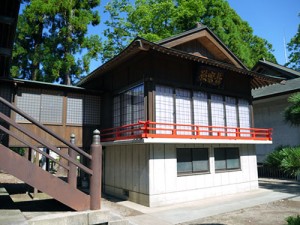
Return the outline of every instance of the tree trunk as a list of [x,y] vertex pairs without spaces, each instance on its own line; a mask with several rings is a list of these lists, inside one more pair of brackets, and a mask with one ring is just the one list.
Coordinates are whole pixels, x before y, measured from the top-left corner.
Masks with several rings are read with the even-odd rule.
[[40,53],[41,45],[42,41],[43,29],[43,23],[39,23],[38,31],[35,36],[35,42],[34,49],[35,47],[35,52],[33,56],[32,65],[32,77],[31,79],[35,81],[38,80],[39,69],[40,63],[40,57],[41,57],[39,53]]

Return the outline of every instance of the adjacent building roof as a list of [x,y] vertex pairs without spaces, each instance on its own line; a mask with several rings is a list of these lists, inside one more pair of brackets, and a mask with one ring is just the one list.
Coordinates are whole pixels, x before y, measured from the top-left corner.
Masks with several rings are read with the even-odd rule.
[[1,0],[0,13],[0,77],[9,77],[10,64],[12,55],[12,51],[15,34],[18,16],[20,4],[20,0]]
[[280,65],[275,63],[270,62],[265,60],[259,60],[252,70],[253,71],[267,75],[269,75],[285,79],[289,79],[300,78],[300,72],[294,70]]
[[147,51],[145,52],[154,51],[159,52],[167,55],[176,57],[208,65],[217,67],[231,71],[233,71],[245,76],[249,76],[253,78],[251,82],[251,86],[253,89],[269,85],[274,83],[278,83],[280,80],[271,77],[267,77],[258,73],[241,68],[236,67],[236,66],[204,57],[191,54],[176,49],[164,47],[164,46],[148,41],[142,38],[138,37],[125,49],[118,55],[98,68],[82,80],[76,85],[83,86],[88,83],[93,81],[94,78],[101,76],[106,72],[116,67],[121,63],[133,56],[142,51]]
[[297,79],[293,79],[287,80],[278,84],[274,84],[269,86],[253,90],[252,91],[252,95],[254,99],[255,100],[271,97],[284,94],[296,92],[300,91],[300,78],[295,78]]
[[44,89],[61,90],[65,91],[78,92],[83,93],[81,92],[88,93],[96,93],[98,94],[102,92],[100,91],[91,90],[76,86],[60,84],[44,82],[40,81],[26,80],[22,79],[10,78],[9,79],[5,78],[0,78],[0,82],[4,82],[8,84],[12,84],[16,86],[20,86],[25,85],[23,86],[30,87]]

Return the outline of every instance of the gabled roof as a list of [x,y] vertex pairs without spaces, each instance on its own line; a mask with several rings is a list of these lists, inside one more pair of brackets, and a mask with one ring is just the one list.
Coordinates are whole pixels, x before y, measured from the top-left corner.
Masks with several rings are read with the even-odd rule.
[[295,78],[297,79],[292,79],[276,84],[271,85],[266,87],[259,88],[254,90],[252,90],[252,95],[255,100],[256,100],[273,96],[296,92],[300,91],[300,78]]
[[163,45],[156,44],[139,37],[130,43],[130,45],[126,48],[119,54],[95,70],[87,76],[76,85],[80,86],[84,86],[92,81],[96,78],[103,75],[110,70],[116,67],[126,60],[137,55],[138,53],[143,52],[148,52],[152,51],[159,52],[166,55],[180,58],[186,60],[197,62],[208,65],[217,67],[231,71],[233,71],[245,76],[252,77],[251,84],[251,88],[257,88],[269,85],[275,83],[279,82],[280,80],[271,77],[267,77],[257,73],[247,70],[248,69],[239,68],[231,64],[221,62],[204,57],[198,56],[181,51],[176,49],[164,47]]
[[300,72],[294,70],[280,65],[275,63],[270,62],[265,60],[259,60],[253,68],[252,71],[258,72],[267,75],[276,76],[281,78],[288,79],[300,78]]
[[19,10],[20,4],[20,0],[1,0],[0,7],[0,77],[9,77],[10,64],[12,55],[12,51],[14,39],[16,28]]
[[209,28],[201,24],[198,24],[197,28],[184,32],[162,40],[156,43],[169,48],[175,48],[181,45],[184,45],[190,42],[195,40],[207,49],[211,55],[213,55],[216,60],[225,62],[229,64],[232,64],[239,68],[248,69],[230,50]]

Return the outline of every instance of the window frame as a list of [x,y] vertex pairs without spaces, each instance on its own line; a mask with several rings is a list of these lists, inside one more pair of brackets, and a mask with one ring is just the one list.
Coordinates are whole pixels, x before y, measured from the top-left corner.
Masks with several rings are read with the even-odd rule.
[[[176,148],[176,157],[177,175],[178,177],[183,176],[196,175],[201,174],[205,174],[210,173],[210,163],[209,158],[210,160],[209,148]],[[189,171],[179,172],[178,166],[180,162],[184,162],[185,161],[180,161],[179,163],[179,151],[186,152],[187,154],[187,152],[191,153],[187,156],[190,157],[191,171]],[[194,170],[194,167],[195,163],[193,163],[198,161],[205,162],[207,163],[207,169],[203,170]],[[196,155],[194,155],[195,151],[200,151],[205,151],[206,155],[203,157],[207,158],[205,160],[201,159],[200,160],[196,160]],[[201,156],[204,153],[202,152]]]
[[[237,147],[217,147],[219,148],[214,148],[214,159],[215,171],[217,172],[230,171],[234,171],[241,170],[241,160],[240,149]],[[228,167],[228,160],[231,160],[228,158],[229,152],[230,150],[234,150],[237,151],[238,157],[234,159],[237,160],[238,160],[238,167],[236,167],[232,168]],[[217,156],[216,151],[220,151],[224,152],[225,158],[223,159],[225,162],[225,167],[223,168],[217,169],[216,162],[217,164],[216,154]],[[222,160],[217,160],[220,161]]]

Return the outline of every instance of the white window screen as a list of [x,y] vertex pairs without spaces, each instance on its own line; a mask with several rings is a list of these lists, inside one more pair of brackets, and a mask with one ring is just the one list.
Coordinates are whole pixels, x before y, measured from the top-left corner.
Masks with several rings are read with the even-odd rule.
[[[250,128],[250,115],[249,104],[247,100],[243,99],[239,99],[238,108],[239,112],[239,116],[240,126],[242,128]],[[249,132],[249,130],[242,130],[241,128],[240,132],[242,137],[248,137],[251,135],[249,134],[243,134],[243,132]]]
[[120,96],[115,96],[113,100],[113,123],[114,127],[117,127],[121,125],[120,122]]
[[100,123],[100,105],[101,101],[100,96],[89,95],[85,95],[84,102],[84,124],[99,125]]
[[73,124],[82,125],[83,123],[83,103],[84,95],[76,94],[70,94],[72,93],[68,94],[67,103],[67,124]]
[[[226,122],[227,127],[237,127],[237,114],[236,103],[236,99],[231,97],[225,97],[225,101],[226,117]],[[236,129],[233,129],[227,128],[227,136],[236,136]]]
[[63,98],[62,93],[55,92],[51,91],[45,91],[42,93],[41,100],[41,107],[40,122],[45,123],[51,123],[60,124],[62,123],[63,107]]
[[[192,124],[191,115],[191,99],[190,92],[186,90],[178,89],[176,89],[176,124]],[[177,126],[177,129],[189,130],[192,128],[189,126]],[[182,131],[178,131],[177,134],[182,135],[191,135],[191,132]]]
[[[19,88],[18,93],[16,99],[16,106],[29,115],[35,119],[39,121],[41,100],[41,95],[40,90],[27,88]],[[28,120],[16,113],[16,121],[19,122],[29,122]]]
[[[194,121],[195,125],[203,126],[207,126],[209,125],[208,116],[208,107],[207,94],[203,92],[194,92],[193,100],[194,114]],[[209,133],[207,132],[202,132],[203,130],[205,131],[209,129],[207,128],[200,127],[200,135],[209,135]]]
[[[225,123],[224,118],[224,112],[223,97],[219,95],[211,95],[211,108],[212,114],[211,112],[212,122],[212,126],[217,126],[224,127]],[[213,132],[213,136],[217,136],[219,132],[221,136],[224,136],[224,128],[213,128],[212,130],[218,132]]]
[[[156,85],[156,95],[155,99],[156,105],[155,103],[156,109],[156,122],[170,123],[174,123],[174,110],[173,93],[173,89],[168,87],[158,85],[157,87]],[[157,125],[156,127],[158,128],[173,129],[173,126],[167,125]],[[163,130],[159,131],[158,129],[157,133],[162,134],[170,134],[173,132],[168,130],[167,131]]]

